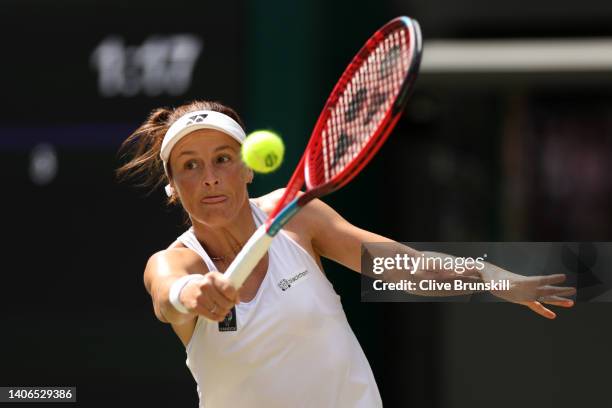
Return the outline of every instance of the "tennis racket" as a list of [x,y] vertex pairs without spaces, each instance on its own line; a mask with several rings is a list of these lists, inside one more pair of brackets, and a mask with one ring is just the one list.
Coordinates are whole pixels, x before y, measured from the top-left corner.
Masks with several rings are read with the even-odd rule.
[[[250,238],[224,274],[236,288],[240,287],[270,247],[273,238],[286,223],[303,207],[310,201],[339,189],[355,177],[372,158],[382,145],[399,119],[416,80],[422,54],[422,40],[419,24],[409,17],[398,17],[379,29],[364,45],[348,66],[331,93],[315,126],[305,151],[287,186],[284,194],[267,220]],[[297,196],[305,182],[306,188],[304,194]]]

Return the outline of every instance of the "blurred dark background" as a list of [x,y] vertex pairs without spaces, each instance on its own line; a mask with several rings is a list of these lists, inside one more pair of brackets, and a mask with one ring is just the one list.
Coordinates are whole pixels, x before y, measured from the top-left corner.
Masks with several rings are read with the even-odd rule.
[[[249,130],[271,128],[281,132],[288,145],[286,161],[279,173],[255,178],[253,197],[285,184],[299,157],[326,97],[351,57],[374,30],[396,15],[406,14],[420,21],[425,36],[422,73],[408,109],[395,132],[364,174],[326,201],[354,224],[401,241],[612,241],[612,3],[604,0],[522,0],[510,2],[430,0],[361,2],[344,0],[186,1],[3,0],[0,23],[2,37],[0,151],[3,180],[4,279],[0,285],[3,317],[0,357],[0,386],[75,385],[79,406],[197,406],[196,386],[184,363],[184,348],[168,326],[156,321],[141,279],[147,257],[170,244],[185,228],[180,210],[165,207],[163,191],[148,192],[115,182],[113,171],[118,166],[117,147],[154,107],[175,105],[197,98],[221,100],[240,111]],[[326,271],[343,300],[348,317],[370,361],[386,407],[608,407],[612,333],[609,303],[578,304],[551,322],[513,304],[377,304],[361,303],[359,275],[327,262]]]

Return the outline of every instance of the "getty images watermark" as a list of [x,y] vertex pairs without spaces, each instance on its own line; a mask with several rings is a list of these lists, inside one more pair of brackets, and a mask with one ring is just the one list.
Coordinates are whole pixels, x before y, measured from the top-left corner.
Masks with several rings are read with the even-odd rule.
[[547,301],[557,297],[581,301],[612,301],[612,242],[522,242],[436,243],[419,242],[415,243],[363,243],[361,264],[362,278],[361,293],[363,302],[394,302],[443,301],[461,302],[472,301]]

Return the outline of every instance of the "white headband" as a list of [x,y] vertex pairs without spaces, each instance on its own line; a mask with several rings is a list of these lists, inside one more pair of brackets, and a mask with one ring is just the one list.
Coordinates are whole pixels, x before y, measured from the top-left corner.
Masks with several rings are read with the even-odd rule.
[[[174,122],[167,131],[164,137],[161,148],[160,156],[163,162],[164,170],[168,176],[168,163],[172,149],[183,137],[192,132],[201,129],[212,129],[220,131],[230,136],[241,144],[242,144],[247,135],[239,124],[230,117],[220,112],[208,110],[200,110],[187,113]],[[172,189],[170,185],[166,185],[165,189],[168,196],[172,196]]]

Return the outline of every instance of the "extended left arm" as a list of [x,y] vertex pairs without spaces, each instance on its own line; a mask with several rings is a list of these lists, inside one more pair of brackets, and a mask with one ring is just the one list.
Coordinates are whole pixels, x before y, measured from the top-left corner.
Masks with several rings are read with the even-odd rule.
[[[361,252],[363,243],[383,243],[377,256],[386,257],[392,257],[398,254],[413,258],[432,253],[419,251],[380,235],[359,228],[349,223],[330,207],[319,200],[314,200],[303,210],[309,218],[308,223],[311,227],[311,233],[313,249],[320,255],[343,265],[357,272],[389,282],[397,282],[401,280],[409,280],[416,283],[425,279],[435,279],[440,282],[458,279],[465,281],[480,281],[480,277],[475,274],[461,274],[448,270],[430,270],[420,269],[411,274],[403,270],[388,269],[380,276],[373,275],[371,270],[361,271]],[[454,296],[474,293],[474,291],[464,290],[452,290],[426,291],[418,289],[418,284],[415,289],[408,292],[423,296]]]
[[[549,319],[554,319],[557,315],[541,303],[564,307],[573,307],[573,301],[564,297],[575,294],[575,288],[552,286],[564,281],[566,275],[560,274],[544,276],[527,277],[512,273],[487,262],[483,271],[472,270],[462,274],[447,270],[419,270],[412,274],[407,274],[403,271],[396,271],[401,273],[386,272],[383,280],[394,281],[407,278],[414,281],[434,278],[440,281],[459,279],[466,281],[490,281],[504,279],[511,281],[510,290],[502,292],[491,292],[496,296],[508,301],[526,306],[535,312]],[[307,217],[313,248],[318,254],[341,264],[348,268],[361,273],[361,247],[363,243],[387,243],[385,251],[396,254],[405,254],[416,259],[424,253],[380,235],[359,228],[349,223],[330,207],[319,200],[313,200],[302,212]],[[474,293],[473,291],[410,291],[416,295],[453,296]]]

